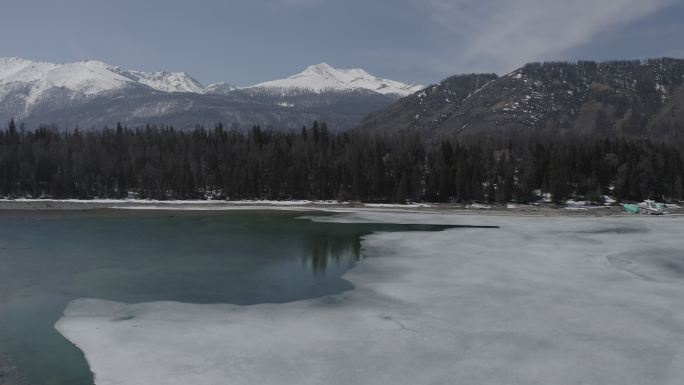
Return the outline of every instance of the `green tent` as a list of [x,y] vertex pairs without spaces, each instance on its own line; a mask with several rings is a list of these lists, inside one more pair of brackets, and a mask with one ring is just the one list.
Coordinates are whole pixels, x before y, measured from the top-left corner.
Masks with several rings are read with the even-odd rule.
[[641,210],[641,209],[638,205],[632,204],[625,204],[623,205],[625,212],[633,214],[639,214]]

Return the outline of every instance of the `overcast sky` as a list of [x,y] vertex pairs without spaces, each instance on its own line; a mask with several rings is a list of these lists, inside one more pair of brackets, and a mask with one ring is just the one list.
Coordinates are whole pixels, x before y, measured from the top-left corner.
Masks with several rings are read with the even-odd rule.
[[434,83],[449,75],[467,72],[489,72],[506,73],[528,61],[639,58],[667,56],[684,58],[684,0],[248,0],[1,0],[0,55],[56,62],[96,59],[133,69],[186,71],[205,84],[221,81],[244,85],[291,75],[310,65],[324,61],[341,68],[361,67],[378,76],[424,84]]

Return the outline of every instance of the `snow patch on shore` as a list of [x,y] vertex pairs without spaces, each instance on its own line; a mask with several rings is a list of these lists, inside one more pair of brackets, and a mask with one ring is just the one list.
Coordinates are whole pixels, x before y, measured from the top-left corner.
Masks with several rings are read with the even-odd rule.
[[684,295],[684,244],[680,241],[684,217],[577,218],[516,217],[364,211],[315,218],[322,222],[401,223],[499,225],[501,229],[454,229],[441,232],[379,233],[364,238],[363,247],[369,257],[344,276],[355,285],[355,290],[328,297],[283,304],[265,304],[250,306],[185,304],[172,302],[125,304],[92,299],[72,301],[55,328],[84,351],[98,385],[255,384],[528,384],[679,384],[684,375],[684,312],[680,303]]
[[433,207],[429,204],[425,203],[418,203],[396,204],[374,204],[368,203],[363,205],[364,207],[375,208],[426,208]]
[[150,205],[168,205],[183,206],[206,205],[264,205],[285,206],[308,205],[312,204],[321,205],[341,205],[350,204],[347,202],[328,200],[323,201],[319,200],[240,200],[236,201],[226,200],[163,200],[141,199],[43,199],[19,198],[17,199],[0,199],[0,201],[16,202],[55,203],[81,203],[86,204],[90,203],[101,204],[123,204]]

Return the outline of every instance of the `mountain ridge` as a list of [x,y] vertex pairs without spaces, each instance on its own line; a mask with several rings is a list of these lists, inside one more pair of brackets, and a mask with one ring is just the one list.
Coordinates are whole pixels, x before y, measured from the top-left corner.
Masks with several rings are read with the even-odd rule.
[[[84,91],[76,82],[86,80],[90,83],[100,82],[102,86],[91,91],[105,91],[137,83],[161,92],[185,92],[201,94],[212,92],[230,92],[240,89],[271,88],[305,90],[317,92],[364,89],[387,95],[391,94],[405,96],[420,90],[422,86],[381,78],[370,74],[361,68],[347,69],[336,68],[326,63],[311,65],[301,72],[284,79],[277,79],[242,87],[235,86],[227,82],[216,82],[205,86],[186,72],[170,72],[165,70],[152,72],[128,69],[120,66],[113,65],[97,60],[88,60],[66,63],[55,63],[31,60],[15,57],[0,58],[0,84],[39,81],[49,78],[57,73],[61,74],[65,82],[55,84],[77,91]],[[66,82],[71,77],[72,83]],[[72,76],[68,76],[70,69]]]
[[327,120],[330,126],[339,129],[347,129],[357,125],[367,113],[385,107],[415,86],[375,77],[362,70],[340,70],[327,65],[310,66],[309,69],[317,69],[320,76],[330,75],[328,86],[321,87],[307,70],[289,78],[298,78],[300,82],[292,86],[282,83],[283,79],[271,81],[277,88],[261,82],[259,86],[237,87],[228,83],[215,83],[205,86],[185,72],[147,72],[123,68],[95,60],[59,64],[16,58],[0,58],[0,119],[8,120],[13,118],[28,125],[55,124],[66,127],[101,127],[119,122],[132,125],[158,124],[173,125],[183,128],[215,124],[220,121],[228,125],[243,127],[258,125],[288,129],[298,128],[315,120]]
[[399,127],[420,132],[429,137],[458,136],[465,139],[486,135],[547,135],[557,137],[570,135],[626,136],[684,140],[684,59],[661,58],[642,61],[595,61],[530,63],[506,75],[484,74],[456,75],[396,102],[385,109],[372,113],[363,120],[360,129],[372,132],[390,132]]

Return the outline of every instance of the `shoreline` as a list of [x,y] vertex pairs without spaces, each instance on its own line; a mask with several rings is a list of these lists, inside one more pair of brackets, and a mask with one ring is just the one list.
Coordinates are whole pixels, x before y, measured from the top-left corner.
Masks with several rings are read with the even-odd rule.
[[[625,213],[621,205],[603,206],[572,206],[560,207],[545,203],[526,205],[511,204],[499,205],[433,204],[421,203],[405,204],[378,204],[351,202],[297,200],[287,201],[248,200],[238,201],[198,200],[174,200],[170,201],[148,200],[111,200],[105,199],[89,200],[67,199],[63,200],[55,199],[0,199],[0,212],[7,210],[93,210],[105,209],[128,210],[212,211],[255,210],[325,211],[336,212],[362,211],[442,213],[469,215],[539,216],[601,217],[612,216],[635,216]],[[677,215],[684,215],[684,209],[677,207],[668,209],[668,216]]]

